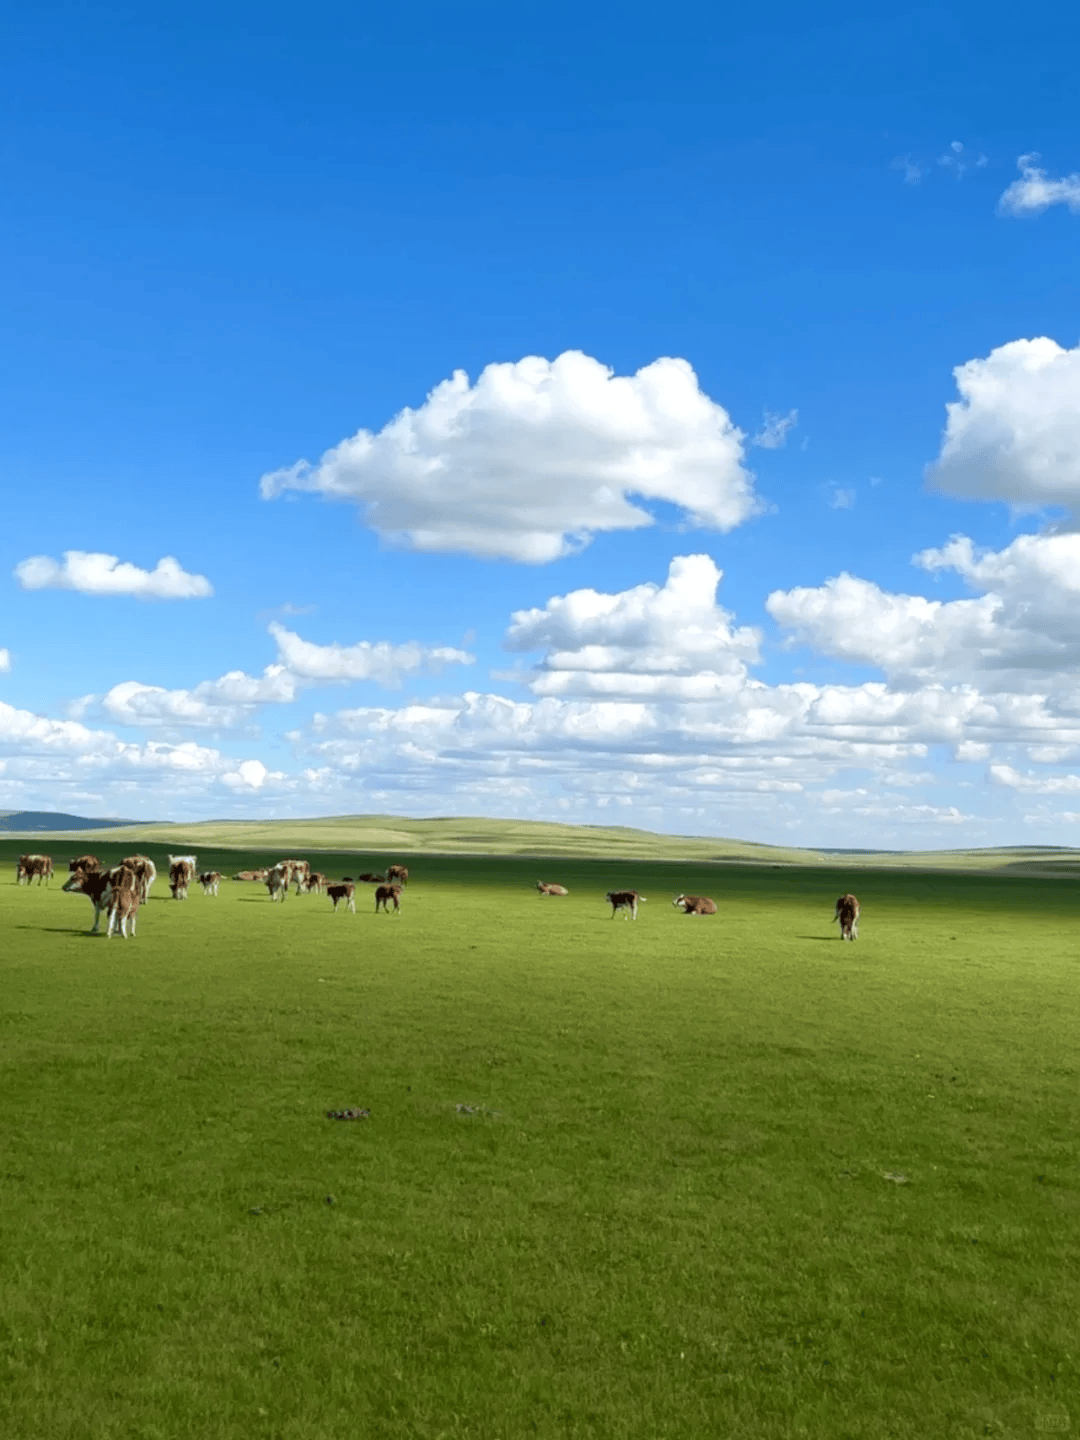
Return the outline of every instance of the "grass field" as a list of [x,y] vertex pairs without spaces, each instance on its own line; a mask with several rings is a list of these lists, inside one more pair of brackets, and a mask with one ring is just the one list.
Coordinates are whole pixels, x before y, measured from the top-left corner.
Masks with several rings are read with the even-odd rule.
[[[132,942],[87,937],[92,911],[84,898],[12,883],[17,842],[0,844],[0,1181],[0,1435],[5,1440],[434,1437],[906,1437],[1031,1436],[1080,1424],[1076,1367],[1079,1263],[1077,892],[1069,881],[867,870],[853,884],[863,903],[860,942],[842,946],[829,919],[848,870],[570,858],[558,862],[414,855],[401,918],[377,917],[363,887],[354,917],[313,896],[271,905],[263,888],[239,884],[173,904],[161,878]],[[609,920],[603,891],[629,884],[650,897],[636,924]],[[721,914],[691,921],[668,903],[680,889],[713,895]],[[231,872],[269,855],[199,849],[200,865]],[[570,886],[567,900],[540,900],[530,888],[541,876]],[[319,868],[354,875],[368,859],[322,855]],[[332,1122],[326,1110],[370,1106],[367,1121]],[[111,839],[92,848],[107,862],[131,848]],[[82,847],[42,842],[59,860]]]

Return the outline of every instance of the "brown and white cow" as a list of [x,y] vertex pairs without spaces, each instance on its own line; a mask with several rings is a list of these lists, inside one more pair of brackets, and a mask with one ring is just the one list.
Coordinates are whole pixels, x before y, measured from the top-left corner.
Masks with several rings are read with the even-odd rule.
[[858,938],[858,923],[860,912],[860,903],[854,894],[848,893],[838,898],[833,919],[839,922],[841,940],[853,941]]
[[344,900],[348,910],[355,914],[355,887],[353,883],[328,884],[326,891],[327,896],[331,899],[335,913],[340,901]]
[[404,885],[408,883],[409,873],[408,869],[404,865],[398,864],[387,866],[386,879],[389,882]]
[[69,861],[68,869],[70,873],[83,872],[96,872],[102,868],[100,862],[96,856],[87,854],[75,858]]
[[286,884],[295,884],[295,892],[298,896],[306,887],[311,871],[310,863],[305,860],[290,858],[279,861],[276,868],[285,869],[288,876]]
[[222,878],[220,872],[212,871],[199,873],[198,880],[204,894],[209,894],[218,895],[219,886]]
[[269,872],[266,868],[255,870],[243,870],[231,876],[234,881],[249,882],[264,882]]
[[279,864],[271,868],[266,875],[265,882],[271,901],[283,901],[287,896],[290,879],[290,872],[287,866]]
[[50,856],[37,854],[23,854],[17,861],[16,874],[17,884],[29,884],[36,875],[39,887],[43,880],[47,883],[54,873],[52,860]]
[[114,890],[127,889],[136,892],[136,877],[126,866],[122,865],[107,871],[75,872],[61,888],[65,893],[80,893],[86,895],[94,909],[94,923],[90,933],[95,934],[99,932],[101,914],[107,910],[109,900]]
[[682,908],[685,915],[712,915],[717,913],[717,905],[711,898],[691,895],[680,895],[672,901],[674,907]]
[[400,902],[401,886],[396,884],[385,884],[378,887],[375,892],[375,910],[377,914],[381,907],[387,914],[392,903],[395,913],[400,913]]
[[112,937],[115,929],[119,929],[122,938],[127,938],[127,927],[130,922],[132,939],[136,932],[136,918],[141,902],[137,882],[135,886],[115,888],[109,892],[105,906],[108,916],[106,938]]
[[324,893],[330,878],[321,872],[313,871],[308,875],[305,886],[306,893]]
[[608,892],[605,898],[612,906],[612,920],[620,909],[624,912],[624,919],[630,918],[636,921],[639,903],[645,903],[647,898],[632,890]]
[[169,883],[174,900],[187,900],[188,889],[195,877],[197,866],[197,859],[195,855],[181,856],[174,856],[170,854],[168,858],[169,862]]
[[156,867],[150,858],[139,853],[123,859],[120,863],[132,871],[136,878],[137,887],[141,903],[148,903],[150,890],[157,877]]
[[541,896],[565,896],[569,893],[567,888],[558,883],[538,881],[537,888]]

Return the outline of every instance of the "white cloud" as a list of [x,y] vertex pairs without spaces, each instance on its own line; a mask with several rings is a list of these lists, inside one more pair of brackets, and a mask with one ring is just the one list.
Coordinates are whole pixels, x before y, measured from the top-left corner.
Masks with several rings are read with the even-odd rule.
[[1045,794],[1075,793],[1080,791],[1080,776],[1073,774],[1053,776],[1036,776],[1019,772],[1007,764],[994,764],[989,767],[989,774],[994,782],[1005,787],[1030,793]]
[[1026,215],[1037,214],[1054,205],[1065,204],[1072,213],[1080,213],[1080,173],[1075,172],[1059,179],[1050,179],[1045,170],[1035,165],[1040,157],[1035,152],[1019,157],[1017,164],[1022,177],[1012,182],[999,199],[998,212],[1007,215]]
[[11,656],[9,650],[5,648],[0,648],[0,673],[5,673],[10,671],[11,667]]
[[67,589],[90,595],[126,595],[145,600],[167,600],[200,598],[212,595],[213,589],[207,577],[185,573],[175,558],[167,556],[160,559],[152,572],[104,553],[70,550],[65,552],[61,562],[47,556],[30,557],[16,565],[14,574],[24,590]]
[[989,759],[991,752],[991,747],[984,743],[969,741],[963,741],[955,747],[954,755],[957,762],[968,763],[984,762]]
[[365,429],[326,452],[316,467],[304,461],[262,477],[261,492],[266,500],[292,489],[361,504],[367,521],[379,534],[422,551],[453,551],[539,564],[579,550],[597,533],[652,525],[655,518],[633,498],[672,503],[692,525],[728,532],[757,509],[750,473],[742,466],[744,437],[723,409],[700,390],[693,368],[683,359],[660,358],[631,376],[617,376],[595,359],[572,350],[551,361],[538,357],[486,366],[473,386],[462,370],[436,387],[419,409],[405,408],[377,434]]
[[891,164],[892,169],[900,171],[905,184],[912,185],[918,185],[926,171],[926,167],[922,162],[914,160],[908,155],[894,158]]
[[285,780],[284,772],[272,772],[259,760],[252,759],[243,761],[237,766],[235,771],[225,773],[222,777],[222,783],[235,790],[261,790],[268,780]]
[[760,634],[750,627],[733,628],[731,615],[715,603],[721,572],[707,554],[674,557],[663,588],[649,582],[612,595],[585,588],[549,600],[546,606],[513,613],[504,644],[511,652],[548,651],[529,684],[540,695],[584,694],[641,697],[666,695],[688,700],[716,698],[740,684],[748,666],[759,659]]
[[937,165],[953,173],[958,181],[970,168],[984,168],[988,163],[987,156],[980,154],[973,156],[961,141],[951,141],[947,151],[938,158]]
[[785,415],[766,411],[761,430],[751,438],[754,446],[767,449],[777,449],[785,446],[788,433],[798,424],[798,411],[794,408]]
[[855,489],[851,487],[841,487],[832,481],[827,488],[827,502],[833,510],[845,510],[854,508],[857,498]]
[[278,646],[279,659],[294,676],[308,682],[374,680],[386,686],[397,686],[405,674],[436,671],[446,665],[471,665],[476,657],[462,649],[411,642],[399,644],[363,641],[347,646],[337,644],[321,645],[307,641],[275,622],[268,627]]
[[247,718],[257,705],[290,702],[297,696],[297,679],[281,664],[266,667],[261,677],[252,677],[241,671],[230,672],[216,680],[203,682],[191,689],[167,689],[134,681],[123,682],[112,687],[102,698],[102,707],[113,721],[125,724],[224,727],[235,726]]
[[1066,351],[1051,338],[1013,341],[992,351],[988,357],[969,361],[953,370],[961,399],[947,405],[947,422],[940,455],[926,473],[934,488],[954,496],[1005,501],[1018,507],[1056,504],[1076,509],[1080,506],[1080,347]]

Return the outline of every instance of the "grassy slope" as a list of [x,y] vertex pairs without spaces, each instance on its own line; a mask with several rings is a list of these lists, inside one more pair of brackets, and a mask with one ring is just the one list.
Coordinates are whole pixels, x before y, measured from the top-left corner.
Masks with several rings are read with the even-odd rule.
[[462,818],[413,819],[390,816],[341,816],[296,821],[212,821],[184,826],[136,825],[103,831],[45,835],[31,832],[21,837],[25,847],[59,853],[74,842],[151,846],[156,845],[172,850],[223,847],[241,850],[263,849],[269,855],[308,850],[351,851],[388,857],[419,853],[517,855],[750,862],[759,864],[840,865],[857,868],[984,870],[1038,876],[1080,876],[1080,851],[1026,847],[925,852],[852,852],[842,855],[721,838],[662,835],[628,827],[571,826],[540,822]]
[[[0,1435],[22,1437],[465,1437],[919,1437],[1029,1434],[1076,1406],[1075,1330],[1078,1235],[1075,895],[1067,884],[895,873],[861,879],[862,940],[842,947],[828,919],[847,872],[564,860],[552,873],[573,891],[565,902],[538,899],[532,860],[418,860],[401,919],[375,918],[366,889],[355,917],[310,896],[273,907],[256,887],[229,884],[218,899],[152,900],[134,942],[87,940],[85,900],[0,881],[0,927],[7,938],[0,995],[0,1165],[6,1273],[0,1296]],[[636,925],[608,919],[602,891],[631,882],[651,897]],[[687,921],[665,902],[681,887],[714,893],[721,917]],[[324,1110],[368,1104],[370,1122],[331,1123]],[[260,856],[201,852],[200,861],[233,869]],[[485,1106],[498,1115],[459,1116],[455,1102]]]

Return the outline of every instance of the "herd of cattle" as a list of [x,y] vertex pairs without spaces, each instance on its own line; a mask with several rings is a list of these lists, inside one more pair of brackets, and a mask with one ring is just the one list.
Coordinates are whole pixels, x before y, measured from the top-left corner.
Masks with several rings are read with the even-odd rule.
[[[158,874],[152,860],[140,854],[125,858],[119,865],[105,870],[94,855],[83,855],[69,861],[69,878],[62,888],[65,892],[86,894],[95,909],[92,933],[99,933],[101,915],[107,915],[107,936],[118,929],[122,937],[134,936],[138,909],[147,899]],[[375,884],[375,911],[400,913],[400,895],[409,878],[408,868],[399,864],[389,865],[385,874],[368,872],[335,883],[301,859],[285,859],[268,868],[238,872],[232,880],[265,884],[271,901],[284,902],[292,885],[297,893],[325,893],[336,912],[340,903],[354,914],[356,883]],[[205,894],[217,895],[222,876],[218,871],[197,872],[197,856],[169,856],[169,886],[174,900],[184,900],[196,877]],[[54,872],[51,856],[24,854],[18,858],[16,872],[17,884],[48,883]],[[839,923],[841,940],[853,941],[858,938],[859,900],[849,892],[837,900],[833,919]],[[611,918],[621,911],[623,918],[637,920],[638,906],[648,899],[635,890],[608,891],[604,899],[612,906]],[[716,915],[717,903],[706,896],[679,894],[671,903],[688,916]],[[560,883],[537,881],[540,897],[566,897],[570,891]]]

